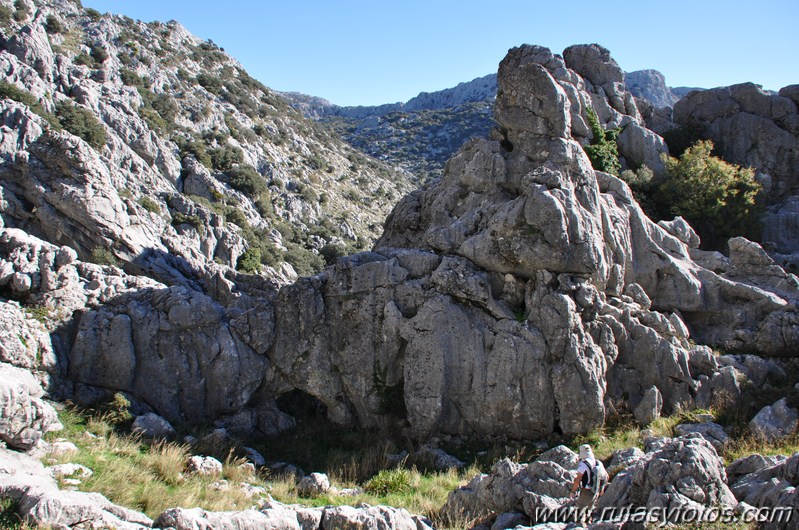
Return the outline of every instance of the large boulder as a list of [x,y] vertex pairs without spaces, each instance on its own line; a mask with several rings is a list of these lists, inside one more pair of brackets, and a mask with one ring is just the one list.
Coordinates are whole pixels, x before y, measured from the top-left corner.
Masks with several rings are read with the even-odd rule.
[[652,450],[630,467],[618,473],[611,482],[598,504],[600,509],[620,508],[629,506],[633,509],[644,508],[655,508],[670,511],[677,519],[671,522],[679,522],[680,507],[719,507],[731,509],[738,503],[726,483],[727,478],[724,466],[713,446],[698,434],[689,434],[681,437],[663,441],[654,445]]
[[799,520],[795,517],[799,510],[799,496],[796,491],[799,486],[799,453],[795,453],[789,458],[781,457],[777,458],[755,455],[735,462],[728,467],[733,473],[730,482],[731,489],[739,501],[763,510],[763,527],[770,530],[783,529],[794,530],[799,528]]
[[[441,517],[450,520],[474,519],[490,513],[504,513],[513,512],[526,513],[530,518],[535,518],[535,509],[544,506],[561,506],[568,500],[572,483],[576,475],[578,459],[576,454],[562,446],[556,451],[551,451],[542,455],[534,462],[527,464],[518,464],[506,459],[496,462],[489,474],[476,475],[467,485],[450,492],[447,500],[441,511]],[[560,464],[565,464],[574,467],[565,468]]]
[[799,423],[799,411],[789,406],[786,398],[783,398],[772,405],[762,408],[749,423],[749,428],[753,435],[760,438],[771,441],[786,437],[795,432]]
[[43,401],[44,391],[40,384],[30,372],[10,365],[6,363],[0,363],[0,439],[11,447],[23,450],[32,449],[45,433],[52,429],[61,427],[55,411],[49,403]]

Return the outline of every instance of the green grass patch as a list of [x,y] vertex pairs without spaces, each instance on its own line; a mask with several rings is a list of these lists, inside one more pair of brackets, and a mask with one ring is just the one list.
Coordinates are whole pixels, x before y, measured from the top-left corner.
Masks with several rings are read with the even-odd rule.
[[[423,473],[415,469],[388,469],[385,457],[391,447],[384,441],[380,444],[376,435],[342,429],[325,432],[307,425],[294,432],[263,440],[258,449],[272,458],[299,464],[308,471],[327,471],[334,489],[360,488],[362,493],[346,497],[333,492],[309,499],[298,496],[294,477],[272,475],[267,469],[254,475],[239,466],[244,462],[229,451],[222,476],[202,477],[187,474],[186,463],[196,447],[174,442],[149,441],[129,433],[129,416],[125,416],[127,401],[119,395],[107,403],[91,409],[68,406],[58,413],[65,430],[45,435],[48,439],[67,438],[78,446],[78,453],[58,457],[53,463],[74,462],[94,470],[93,476],[83,480],[80,490],[102,493],[113,502],[145,513],[154,519],[168,507],[199,507],[211,511],[243,510],[258,504],[258,498],[248,498],[237,488],[240,482],[267,488],[274,499],[284,503],[299,503],[307,506],[354,505],[362,503],[400,507],[435,520],[450,491],[462,485],[480,471],[476,468],[459,471]],[[221,479],[229,480],[230,490],[220,492],[212,485]],[[7,502],[1,516],[14,517]],[[0,527],[22,528],[3,524],[6,520],[0,518]],[[318,435],[309,439],[311,431]]]

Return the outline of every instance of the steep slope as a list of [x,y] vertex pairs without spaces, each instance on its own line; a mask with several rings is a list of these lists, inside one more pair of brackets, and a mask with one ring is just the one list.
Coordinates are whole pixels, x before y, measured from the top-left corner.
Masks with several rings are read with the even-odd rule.
[[323,99],[299,94],[288,94],[291,104],[307,116],[333,126],[349,144],[369,155],[406,170],[417,183],[440,177],[445,163],[464,142],[471,138],[485,136],[493,123],[492,106],[496,96],[496,74],[491,74],[441,91],[423,92],[406,102],[375,106],[339,107]]
[[[257,269],[260,261],[280,269],[284,258],[305,274],[324,266],[320,251],[335,255],[367,246],[379,235],[383,217],[408,186],[407,178],[351,148],[326,129],[306,119],[284,102],[283,97],[251,78],[240,65],[211,42],[200,41],[175,22],[146,24],[124,17],[101,15],[68,0],[4,2],[0,41],[0,68],[4,73],[0,114],[7,128],[1,145],[4,167],[2,215],[6,225],[19,227],[57,243],[73,245],[83,259],[100,256],[123,263],[132,271],[145,272],[172,283],[209,267],[214,260],[223,266]],[[294,274],[288,268],[279,275]]]

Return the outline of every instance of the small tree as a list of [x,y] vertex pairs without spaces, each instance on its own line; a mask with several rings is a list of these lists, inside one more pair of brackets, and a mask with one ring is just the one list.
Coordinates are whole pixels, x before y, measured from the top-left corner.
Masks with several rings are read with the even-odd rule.
[[584,148],[585,151],[592,163],[594,169],[618,176],[621,169],[618,153],[617,138],[620,132],[619,128],[612,129],[605,131],[600,124],[596,113],[593,108],[589,106],[586,110],[589,124],[593,135],[593,139],[590,145]]
[[739,235],[757,239],[759,231],[760,206],[757,199],[761,186],[755,179],[753,170],[728,163],[720,158],[711,155],[713,142],[707,140],[698,142],[688,149],[678,158],[662,155],[667,171],[667,178],[658,188],[656,196],[660,211],[684,217],[698,232],[705,248],[721,248],[728,238]]
[[238,258],[237,267],[238,270],[248,273],[253,274],[260,272],[261,266],[261,251],[257,248],[251,248],[246,251]]

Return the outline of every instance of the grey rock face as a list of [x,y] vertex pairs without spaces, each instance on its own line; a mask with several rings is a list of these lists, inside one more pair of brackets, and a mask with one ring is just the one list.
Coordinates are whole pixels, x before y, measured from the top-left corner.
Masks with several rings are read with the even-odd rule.
[[675,434],[682,436],[689,433],[698,433],[714,447],[717,452],[721,452],[729,441],[730,437],[726,433],[721,425],[711,422],[699,423],[680,424],[675,427]]
[[785,397],[777,402],[760,410],[754,418],[750,421],[749,426],[750,431],[756,436],[768,440],[774,440],[785,437],[796,431],[799,421],[799,411],[789,406]]
[[44,392],[40,384],[29,371],[4,363],[0,363],[0,439],[11,447],[23,450],[32,449],[47,431],[61,426],[51,405],[42,400]]
[[645,392],[643,398],[634,410],[634,414],[638,422],[642,425],[647,425],[660,417],[660,412],[662,408],[662,396],[657,387],[653,386]]
[[[42,324],[28,317],[18,303],[12,301],[8,302],[0,301],[0,361],[21,368],[37,373],[50,374],[56,372],[57,362],[56,357],[49,334]],[[30,279],[28,275],[17,272],[11,276],[23,276]],[[46,386],[48,382],[47,377],[42,377],[42,383]]]
[[599,508],[629,506],[650,508],[656,506],[664,508],[693,505],[734,507],[737,502],[726,483],[726,472],[718,455],[711,445],[699,435],[692,434],[660,443],[632,466],[617,474],[599,501]]
[[203,456],[193,456],[189,458],[187,465],[189,472],[201,475],[216,475],[221,474],[223,470],[223,466],[221,462],[213,457]]
[[[556,453],[545,454],[534,462],[526,465],[516,464],[507,459],[496,462],[490,474],[476,476],[465,486],[451,492],[441,511],[443,517],[455,520],[460,517],[475,518],[491,512],[501,513],[512,512],[525,513],[532,518],[535,513],[535,507],[543,505],[561,505],[568,499],[571,485],[576,475],[576,463],[573,469],[566,469],[554,460],[559,460],[564,463],[577,462],[577,454],[564,455],[569,449],[563,448]],[[528,498],[531,493],[536,497]]]
[[332,489],[327,475],[320,473],[312,473],[312,474],[301,479],[297,486],[297,490],[300,495],[306,497],[313,497],[327,493]]
[[397,509],[384,506],[367,506],[360,508],[355,508],[348,506],[325,508],[321,530],[327,530],[350,529],[354,530],[372,528],[387,528],[399,530],[427,530],[432,528],[428,521],[418,516],[413,516],[403,509]]
[[765,458],[759,455],[754,455],[743,460],[734,462],[730,467],[735,471],[737,476],[731,480],[731,488],[738,500],[756,508],[769,507],[778,507],[789,512],[783,512],[780,517],[763,524],[764,528],[776,530],[782,528],[793,530],[799,527],[799,523],[795,518],[799,505],[799,496],[796,491],[799,486],[799,452],[788,458]]
[[758,86],[750,83],[736,85],[691,93],[674,105],[674,122],[679,125],[695,127],[702,136],[713,140],[717,151],[726,161],[745,166],[752,166],[772,177],[772,185],[769,194],[773,201],[799,193],[799,176],[796,171],[799,160],[799,113],[796,102],[786,96],[767,93]]
[[656,108],[672,107],[679,98],[673,94],[671,90],[666,84],[665,78],[662,73],[656,70],[648,69],[624,73],[624,80],[626,88],[636,97],[645,99]]

